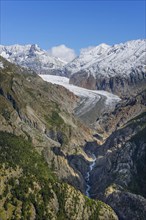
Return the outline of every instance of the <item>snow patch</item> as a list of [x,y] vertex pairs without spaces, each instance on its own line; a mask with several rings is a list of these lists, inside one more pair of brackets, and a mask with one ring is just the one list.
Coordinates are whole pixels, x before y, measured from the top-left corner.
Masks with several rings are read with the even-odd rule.
[[2,62],[0,62],[0,68],[4,69],[4,66]]

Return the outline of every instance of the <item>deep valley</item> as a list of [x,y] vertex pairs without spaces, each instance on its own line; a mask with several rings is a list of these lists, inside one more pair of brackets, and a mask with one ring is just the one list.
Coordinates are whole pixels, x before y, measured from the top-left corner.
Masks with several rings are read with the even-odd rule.
[[[92,49],[65,66],[55,59],[53,61],[57,68],[47,69],[44,63],[36,63],[34,58],[42,54],[49,59],[47,67],[52,66],[48,54],[34,45],[20,52],[21,47],[11,48],[12,54],[8,52],[9,48],[1,47],[1,55],[5,52],[5,56],[0,56],[0,187],[0,219],[63,220],[113,220],[145,220],[146,211],[146,95],[145,51],[143,47],[145,40],[140,40],[110,47],[101,45]],[[122,52],[126,54],[129,49],[129,61],[120,60]],[[28,53],[28,59],[19,59]],[[112,63],[112,68],[106,69],[105,66]],[[125,74],[123,78],[120,74],[117,70]],[[110,75],[104,77],[106,70]],[[107,62],[102,66],[104,58]],[[6,60],[6,54],[11,54]],[[18,51],[21,56],[16,57]],[[100,74],[95,74],[98,70]],[[112,58],[110,61],[109,54]]]

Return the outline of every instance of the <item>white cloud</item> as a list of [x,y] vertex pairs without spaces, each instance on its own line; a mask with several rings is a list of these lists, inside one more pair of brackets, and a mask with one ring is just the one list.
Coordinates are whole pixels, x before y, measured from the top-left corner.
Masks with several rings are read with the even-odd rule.
[[51,47],[53,48],[49,49],[49,54],[53,56],[57,57],[66,62],[69,62],[73,60],[76,56],[76,54],[74,50],[65,46],[66,45],[58,45],[60,46]]

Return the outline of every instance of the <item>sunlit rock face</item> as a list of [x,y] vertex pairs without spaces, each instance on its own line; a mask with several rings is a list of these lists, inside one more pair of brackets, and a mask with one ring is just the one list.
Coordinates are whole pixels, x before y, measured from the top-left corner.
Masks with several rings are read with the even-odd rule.
[[71,72],[70,83],[87,88],[101,90],[105,90],[117,94],[121,96],[126,96],[130,95],[135,94],[140,91],[145,87],[146,83],[146,63],[145,65],[146,49],[145,50],[146,40],[136,40],[134,41],[130,41],[125,43],[107,47],[98,54],[98,50],[103,46],[99,45],[98,47],[93,48],[88,51],[86,51],[66,66],[66,69]]

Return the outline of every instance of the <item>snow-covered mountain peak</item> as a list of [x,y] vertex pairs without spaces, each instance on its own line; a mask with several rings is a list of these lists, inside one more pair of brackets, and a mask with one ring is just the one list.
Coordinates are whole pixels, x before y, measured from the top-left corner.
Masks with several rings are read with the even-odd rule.
[[32,44],[30,47],[30,52],[33,53],[43,51],[37,44]]
[[36,44],[30,44],[26,45],[18,45],[4,46],[0,45],[0,55],[7,59],[9,61],[13,63],[15,63],[27,68],[30,68],[35,71],[39,74],[57,74],[57,71],[60,75],[63,68],[63,66],[67,63],[65,63],[58,58],[51,56],[50,56],[48,52],[42,49]]
[[95,47],[91,50],[89,51],[90,52],[83,55],[86,56],[90,54],[94,59],[98,58],[99,56],[103,54],[106,50],[110,48],[110,46],[106,44],[102,43],[104,44],[101,44]]
[[39,74],[48,74],[63,75],[68,76],[81,71],[81,70],[95,77],[98,75],[107,76],[109,77],[115,75],[122,75],[123,77],[131,72],[131,69],[135,69],[137,66],[141,66],[141,69],[146,62],[145,58],[146,55],[146,40],[134,40],[123,43],[117,44],[110,46],[104,43],[101,44],[94,47],[90,47],[81,49],[81,54],[68,64],[59,58],[53,56],[48,52],[40,48],[37,44],[19,45],[18,44],[10,46],[4,46],[0,45],[0,55],[7,59],[9,61],[20,65],[24,67],[31,68]]
[[95,47],[97,50],[103,49],[104,50],[108,49],[110,46],[110,45],[103,43],[102,43]]
[[82,51],[82,54],[81,52],[80,57],[85,57],[86,59],[86,57],[91,55],[92,57],[93,55],[93,58],[101,54],[107,50],[109,47],[110,49],[110,46],[106,44],[103,43],[99,45],[91,48],[92,49],[86,50],[86,49]]
[[80,51],[80,56],[84,56],[82,55],[86,56],[84,55],[95,52],[99,50],[105,50],[109,48],[110,46],[104,43],[102,43],[96,46],[90,46],[86,48],[82,48]]
[[93,75],[94,77],[98,74],[104,75],[117,74],[129,74],[129,70],[134,67],[146,63],[145,59],[146,53],[146,40],[142,40],[138,39],[140,40],[135,40],[129,41],[125,43],[117,44],[110,46],[105,44],[101,44],[88,50],[83,50],[81,54],[74,60],[68,64],[66,65],[66,69],[72,73],[70,74],[73,74],[82,70],[84,70],[89,73]]
[[[117,44],[107,48],[100,54],[92,56],[91,60],[89,55],[88,57],[86,52],[83,60],[83,55],[78,57],[78,59],[68,64],[68,68],[71,73],[70,79],[70,83],[76,85],[92,89],[99,89],[104,90],[111,91],[118,94],[124,94],[132,90],[136,90],[140,85],[142,89],[145,85],[146,77],[146,40],[135,40],[133,41],[129,41],[125,43]],[[97,47],[88,52],[95,54],[93,51],[97,51]],[[71,67],[74,67],[73,72],[71,68]],[[85,62],[86,59],[89,62]],[[131,90],[128,88],[132,88]]]
[[106,44],[103,43],[103,44],[98,45],[98,46],[86,48],[81,49],[81,52],[79,56],[75,58],[72,62],[68,63],[65,67],[69,72],[74,73],[84,68],[86,68],[92,64],[106,51],[110,48],[110,46]]

